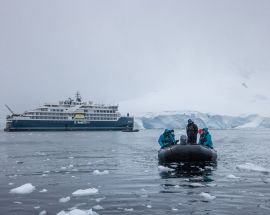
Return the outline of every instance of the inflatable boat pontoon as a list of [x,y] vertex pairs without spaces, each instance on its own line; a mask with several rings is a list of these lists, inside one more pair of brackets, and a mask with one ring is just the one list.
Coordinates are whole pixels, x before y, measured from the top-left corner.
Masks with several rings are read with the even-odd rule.
[[203,162],[208,161],[212,162],[216,161],[217,157],[217,152],[213,149],[200,145],[196,144],[188,145],[190,144],[184,145],[176,144],[178,145],[173,145],[159,150],[158,154],[158,158],[160,163],[172,163],[177,162],[175,163],[184,162]]

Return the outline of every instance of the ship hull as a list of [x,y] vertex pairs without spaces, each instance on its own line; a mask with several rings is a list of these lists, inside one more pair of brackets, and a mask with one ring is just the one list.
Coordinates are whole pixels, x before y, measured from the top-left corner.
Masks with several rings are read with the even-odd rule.
[[9,132],[16,131],[105,131],[109,130],[120,131],[124,129],[128,129],[133,130],[134,118],[132,117],[121,117],[116,121],[85,121],[63,120],[22,120],[12,120],[8,121],[4,130]]

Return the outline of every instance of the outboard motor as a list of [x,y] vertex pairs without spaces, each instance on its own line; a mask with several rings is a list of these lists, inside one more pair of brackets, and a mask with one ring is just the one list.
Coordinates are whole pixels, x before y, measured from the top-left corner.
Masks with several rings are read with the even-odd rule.
[[187,136],[185,135],[181,135],[180,140],[180,144],[182,145],[186,145],[187,143]]

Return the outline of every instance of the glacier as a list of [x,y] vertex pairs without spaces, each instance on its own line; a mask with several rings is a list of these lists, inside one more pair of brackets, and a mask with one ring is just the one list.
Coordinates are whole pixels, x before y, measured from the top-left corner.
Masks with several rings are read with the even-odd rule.
[[155,129],[168,128],[185,129],[188,119],[192,119],[200,128],[207,127],[211,129],[237,129],[266,128],[270,128],[270,117],[265,117],[255,114],[239,116],[218,115],[216,114],[203,113],[195,111],[166,111],[162,112],[149,112],[138,115],[135,119],[135,128],[142,129]]

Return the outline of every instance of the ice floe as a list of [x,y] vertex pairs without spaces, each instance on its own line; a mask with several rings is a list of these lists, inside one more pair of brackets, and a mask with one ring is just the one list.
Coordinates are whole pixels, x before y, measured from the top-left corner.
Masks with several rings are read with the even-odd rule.
[[152,208],[152,205],[149,204],[145,206],[148,208]]
[[214,200],[216,197],[209,194],[209,193],[202,192],[198,195],[201,196],[208,200]]
[[131,212],[135,210],[132,208],[125,208],[124,211],[129,212]]
[[102,171],[96,170],[94,170],[93,173],[95,175],[104,175],[109,174],[109,171],[107,170]]
[[236,169],[237,167],[237,169],[246,170],[259,172],[268,173],[270,172],[270,169],[267,169],[263,167],[250,163],[244,163],[246,164],[237,165]]
[[68,196],[67,197],[63,197],[59,199],[60,204],[61,203],[65,203],[69,201],[70,201],[71,198]]
[[63,211],[61,211],[55,215],[98,215],[98,213],[97,213],[91,209],[87,210],[74,209],[72,210],[67,212]]
[[95,199],[96,200],[96,202],[100,202],[106,198],[104,197]]
[[48,192],[48,190],[47,189],[43,189],[38,192],[43,193]]
[[13,194],[27,194],[31,193],[35,190],[35,186],[34,186],[30,183],[26,183],[28,184],[25,184],[21,186],[10,190],[10,193]]
[[92,209],[99,210],[103,210],[104,208],[100,205],[96,205],[92,207],[94,208]]
[[80,189],[72,193],[73,196],[84,196],[93,195],[98,193],[98,189],[94,188],[89,188],[87,189]]
[[14,175],[10,175],[7,177],[12,178],[16,178],[17,176],[15,173]]
[[174,169],[171,169],[171,168],[159,165],[158,168],[159,171],[162,172],[167,172],[174,171]]
[[239,179],[241,177],[238,177],[232,174],[230,174],[226,176],[227,178],[232,179]]
[[194,187],[204,187],[204,185],[203,184],[194,182],[195,183],[190,183],[189,186]]
[[46,215],[48,213],[44,210],[40,212],[39,215]]
[[34,206],[34,209],[40,209],[40,206]]

